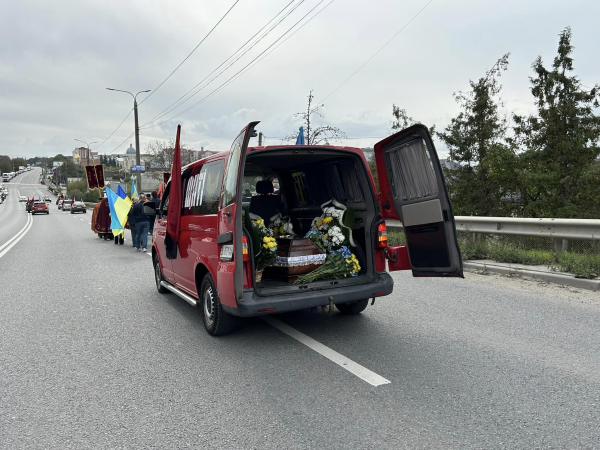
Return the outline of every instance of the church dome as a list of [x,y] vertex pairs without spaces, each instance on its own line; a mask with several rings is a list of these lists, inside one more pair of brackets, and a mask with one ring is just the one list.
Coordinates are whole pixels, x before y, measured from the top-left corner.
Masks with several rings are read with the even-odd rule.
[[132,147],[131,143],[130,146],[126,151],[126,155],[136,155],[136,149]]

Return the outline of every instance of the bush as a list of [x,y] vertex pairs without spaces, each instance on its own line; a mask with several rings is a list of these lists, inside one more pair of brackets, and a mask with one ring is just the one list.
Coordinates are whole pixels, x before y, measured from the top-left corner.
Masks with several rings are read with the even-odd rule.
[[591,278],[600,275],[600,255],[594,254],[561,253],[556,256],[556,263],[552,266],[556,270],[560,270],[566,272],[572,273],[579,277]]

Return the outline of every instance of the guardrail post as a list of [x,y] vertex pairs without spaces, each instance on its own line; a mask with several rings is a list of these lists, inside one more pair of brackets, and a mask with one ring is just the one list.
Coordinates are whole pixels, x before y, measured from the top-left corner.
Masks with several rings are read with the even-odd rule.
[[555,247],[556,253],[558,253],[567,252],[571,250],[572,242],[568,239],[564,239],[556,238],[555,241]]

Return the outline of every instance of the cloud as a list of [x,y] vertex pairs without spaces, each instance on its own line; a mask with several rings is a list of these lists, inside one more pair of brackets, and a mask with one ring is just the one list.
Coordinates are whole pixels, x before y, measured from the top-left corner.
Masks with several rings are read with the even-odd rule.
[[[297,132],[300,123],[293,114],[305,110],[307,93],[313,88],[316,102],[325,102],[324,117],[314,122],[337,126],[350,137],[379,136],[388,132],[392,104],[398,105],[419,121],[442,129],[459,110],[451,93],[468,88],[468,80],[480,77],[503,53],[512,52],[509,70],[502,79],[506,110],[527,113],[533,109],[528,80],[531,62],[540,54],[549,63],[556,52],[558,32],[567,25],[573,27],[576,71],[589,86],[599,81],[600,63],[597,57],[597,18],[600,13],[600,3],[580,0],[568,2],[557,0],[504,1],[502,8],[490,8],[488,2],[461,0],[449,3],[434,2],[355,76],[348,78],[407,22],[424,4],[388,0],[335,2],[248,72],[180,117],[172,117],[208,95],[273,42],[318,2],[307,0],[256,47],[182,107],[164,117],[165,124],[141,130],[141,147],[153,139],[174,138],[177,123],[181,123],[186,142],[218,150],[227,150],[237,134],[249,121],[260,120],[258,128],[269,139]],[[29,156],[72,152],[76,139],[104,142],[133,107],[130,95],[106,91],[106,87],[134,91],[156,88],[212,28],[231,5],[207,0],[195,1],[90,0],[86,2],[30,0],[0,2],[0,153]],[[283,7],[278,0],[240,2],[181,68],[146,101],[140,96],[139,114],[141,125],[168,107],[231,55]],[[129,145],[134,127],[131,115],[99,151],[119,153]],[[367,145],[372,139],[347,141]]]

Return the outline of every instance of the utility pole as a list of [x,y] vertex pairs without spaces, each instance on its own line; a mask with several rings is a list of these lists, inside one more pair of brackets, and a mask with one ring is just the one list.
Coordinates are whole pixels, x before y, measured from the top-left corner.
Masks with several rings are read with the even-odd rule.
[[[141,156],[139,138],[139,131],[138,112],[137,100],[134,96],[134,108],[135,130],[136,152],[136,165],[140,166],[141,162]],[[138,169],[136,176],[137,189],[139,193],[143,193],[142,186],[141,177],[141,173]]]
[[261,132],[259,132],[259,144],[257,145],[262,146],[263,144],[263,133]]
[[[105,88],[108,90],[128,93],[133,97],[134,101],[134,108],[135,130],[136,152],[136,165],[140,166],[141,162],[141,156],[139,140],[139,129],[138,114],[137,101],[136,99],[138,94],[150,92],[152,90],[147,90],[141,91],[134,95],[131,92],[127,91],[110,88]],[[137,189],[139,193],[143,192],[142,189],[141,176],[141,172],[136,173],[136,179]]]

